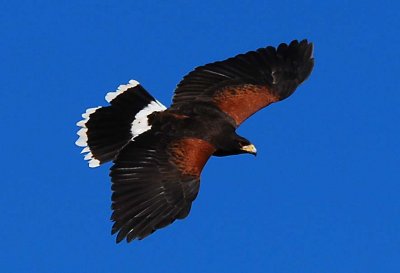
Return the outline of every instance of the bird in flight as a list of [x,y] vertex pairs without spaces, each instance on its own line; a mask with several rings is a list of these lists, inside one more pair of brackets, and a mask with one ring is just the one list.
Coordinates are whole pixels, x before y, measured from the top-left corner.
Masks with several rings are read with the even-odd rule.
[[256,112],[272,103],[280,101],[290,96],[295,90],[310,74],[313,68],[314,60],[312,55],[313,45],[306,40],[299,41],[295,40],[288,44],[282,43],[276,48],[270,46],[238,55],[232,58],[198,67],[184,77],[175,90],[171,106],[167,108],[154,98],[137,81],[131,80],[127,85],[120,85],[116,91],[107,93],[105,99],[110,105],[87,109],[77,124],[80,128],[76,145],[80,146],[90,167],[96,167],[108,161],[113,161],[110,174],[112,183],[112,234],[118,233],[116,237],[117,244],[126,238],[127,242],[137,239],[142,239],[159,229],[187,216],[190,211],[192,203],[198,194],[202,169],[211,156],[226,156],[247,153],[256,155],[256,148],[250,141],[236,133],[236,129],[248,118]]

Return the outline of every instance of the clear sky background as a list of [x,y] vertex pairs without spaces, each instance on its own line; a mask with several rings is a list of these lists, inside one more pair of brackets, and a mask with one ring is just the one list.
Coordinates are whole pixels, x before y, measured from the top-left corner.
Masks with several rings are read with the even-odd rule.
[[[399,119],[400,115],[399,54],[399,4],[394,1],[235,1],[1,1],[0,16],[1,143],[0,232],[0,272],[230,272],[345,273],[400,272],[400,176]],[[104,95],[130,79],[136,79],[160,101],[169,106],[175,86],[185,74],[196,66],[266,46],[306,38],[315,43],[315,68],[310,78],[289,99],[271,106],[256,114],[239,129],[239,133],[255,143],[259,152],[257,158],[249,155],[210,159],[203,173],[200,193],[188,218],[159,231],[142,241],[115,245],[115,237],[111,236],[109,165],[90,170],[75,145],[77,122],[86,108],[105,104]]]

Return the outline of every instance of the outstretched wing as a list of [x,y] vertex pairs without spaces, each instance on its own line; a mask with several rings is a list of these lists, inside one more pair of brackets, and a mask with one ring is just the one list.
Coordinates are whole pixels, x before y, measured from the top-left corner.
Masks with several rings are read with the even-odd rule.
[[126,238],[128,242],[134,239],[142,239],[160,228],[167,226],[177,219],[182,219],[187,216],[191,208],[191,204],[198,194],[201,170],[215,149],[211,144],[202,140],[193,138],[178,139],[169,137],[151,130],[142,134],[122,150],[115,161],[110,174],[112,178],[112,205],[113,213],[111,219],[115,222],[112,229],[113,234],[118,232],[117,243]]
[[299,42],[295,40],[288,45],[283,43],[276,48],[270,46],[233,57],[226,60],[205,65],[197,68],[184,77],[176,89],[171,108],[178,109],[183,105],[197,101],[207,101],[216,105],[221,110],[234,119],[236,127],[257,111],[270,104],[284,99],[290,96],[295,90],[311,73],[314,62],[312,55],[313,45],[306,40]]

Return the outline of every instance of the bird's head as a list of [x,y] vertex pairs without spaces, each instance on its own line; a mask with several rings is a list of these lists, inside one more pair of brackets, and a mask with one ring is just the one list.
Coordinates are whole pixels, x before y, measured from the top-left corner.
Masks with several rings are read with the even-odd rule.
[[236,142],[238,145],[238,150],[237,148],[238,154],[244,153],[248,153],[254,155],[258,154],[257,153],[256,147],[248,140],[242,137],[238,136],[237,140],[236,138]]
[[232,138],[225,138],[222,144],[217,150],[214,154],[214,156],[224,156],[242,154],[247,153],[255,155],[257,154],[257,151],[255,147],[250,141],[245,138],[235,134]]

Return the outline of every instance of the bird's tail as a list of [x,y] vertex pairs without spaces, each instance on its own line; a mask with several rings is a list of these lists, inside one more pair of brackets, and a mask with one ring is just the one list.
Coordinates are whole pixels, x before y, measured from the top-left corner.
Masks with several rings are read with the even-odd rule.
[[267,78],[268,84],[276,95],[282,100],[290,96],[294,92],[298,85],[307,79],[311,72],[314,66],[313,51],[313,44],[308,42],[306,39],[299,42],[295,40],[288,45],[283,43],[279,45],[276,49],[273,47],[269,47],[262,49],[266,64],[268,64],[268,69],[271,74]]
[[78,132],[79,138],[76,142],[77,146],[83,147],[82,153],[85,153],[85,160],[89,160],[89,167],[96,167],[105,162],[114,160],[118,153],[128,142],[132,140],[140,134],[152,128],[148,123],[147,116],[156,111],[162,111],[167,108],[152,97],[137,81],[132,80],[126,85],[120,85],[116,91],[107,93],[105,100],[110,103],[110,106],[102,107],[90,108],[82,115],[83,119],[76,124],[81,128]]

